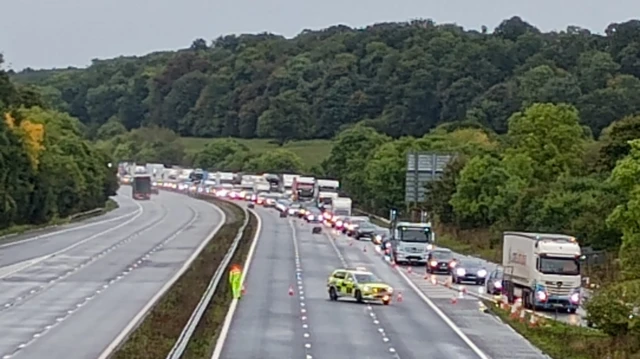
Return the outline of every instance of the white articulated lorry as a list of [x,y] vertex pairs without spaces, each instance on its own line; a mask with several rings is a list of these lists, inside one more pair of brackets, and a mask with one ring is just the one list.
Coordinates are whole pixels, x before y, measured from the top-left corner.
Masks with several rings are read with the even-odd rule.
[[309,202],[314,201],[315,197],[316,179],[313,177],[306,177],[300,176],[293,180],[292,192],[294,200],[302,202]]
[[336,180],[322,179],[316,179],[316,200],[318,208],[322,208],[325,206],[332,206],[332,200],[339,197],[338,192],[340,183]]
[[284,174],[280,175],[280,185],[281,187],[280,192],[288,194],[292,194],[293,192],[293,186],[295,179],[296,179],[301,176],[300,175],[292,174]]
[[504,232],[503,243],[504,290],[511,303],[517,298],[522,298],[523,305],[529,308],[560,309],[574,314],[580,305],[581,281],[580,263],[581,259],[581,249],[575,238],[567,235],[556,234],[514,232]]

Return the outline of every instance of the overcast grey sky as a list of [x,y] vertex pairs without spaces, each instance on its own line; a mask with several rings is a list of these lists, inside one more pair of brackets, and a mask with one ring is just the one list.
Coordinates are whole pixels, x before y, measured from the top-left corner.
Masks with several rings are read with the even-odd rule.
[[0,22],[0,49],[8,65],[16,71],[25,67],[44,68],[88,65],[93,58],[109,58],[121,55],[141,55],[153,51],[188,47],[195,38],[214,39],[220,35],[234,33],[251,33],[267,31],[292,37],[305,28],[318,29],[340,24],[359,27],[378,22],[403,21],[418,18],[430,18],[439,23],[454,22],[465,27],[479,29],[483,24],[492,29],[504,19],[517,15],[544,31],[565,29],[567,25],[576,25],[601,33],[611,22],[621,22],[640,16],[640,2],[625,0],[491,0],[480,1],[460,0],[315,0],[120,0],[2,0],[2,18]]

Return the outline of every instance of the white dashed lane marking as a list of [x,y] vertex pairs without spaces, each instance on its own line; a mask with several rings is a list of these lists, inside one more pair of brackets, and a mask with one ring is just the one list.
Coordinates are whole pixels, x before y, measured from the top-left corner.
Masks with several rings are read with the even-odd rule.
[[[22,301],[26,300],[48,288],[54,284],[68,277],[83,268],[89,265],[108,254],[124,245],[129,243],[143,233],[151,229],[159,223],[161,223],[168,214],[167,211],[161,218],[149,224],[142,229],[119,241],[105,249],[87,258],[77,265],[64,271],[62,274],[57,277],[51,279],[44,285],[39,285],[32,288],[23,294],[13,299],[12,299],[0,306],[0,313],[8,309]],[[52,258],[54,261],[60,259],[62,263],[66,262],[70,258],[56,256]],[[44,267],[48,262],[43,262],[36,265],[39,267]],[[17,272],[9,276],[8,278],[14,277],[21,272]],[[30,267],[27,270],[33,270],[38,267]]]
[[299,298],[300,309],[303,333],[303,339],[305,351],[305,359],[313,359],[311,353],[312,345],[311,345],[308,319],[304,294],[303,273],[300,260],[300,256],[297,237],[293,222],[289,222],[291,227],[294,250],[295,260],[297,288],[297,294]]
[[[161,249],[199,219],[199,214],[192,209],[194,216],[190,221],[154,247],[136,260],[117,276],[109,280],[98,289],[91,295],[86,297],[81,301],[72,306],[72,308],[66,311],[64,315],[58,316],[53,323],[47,325],[40,331],[33,334],[31,339],[18,345],[10,354],[3,355],[2,359],[9,359],[29,345],[67,319],[80,309],[90,301],[114,284],[124,278],[138,267],[152,255]],[[103,255],[114,250],[112,249],[105,252]]]
[[[391,340],[386,333],[377,316],[371,305],[367,303],[367,310],[372,321],[378,332],[381,336],[382,341],[388,346],[388,350],[392,357],[396,359],[401,359],[393,345]],[[336,245],[333,239],[329,235],[324,238],[327,238],[331,244],[337,256],[342,264],[345,268],[349,267],[348,263]]]

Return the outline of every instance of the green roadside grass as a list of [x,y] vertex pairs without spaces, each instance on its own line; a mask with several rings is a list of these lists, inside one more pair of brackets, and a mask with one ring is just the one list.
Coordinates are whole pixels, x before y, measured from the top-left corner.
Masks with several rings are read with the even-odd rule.
[[[319,165],[323,160],[329,156],[333,143],[329,140],[308,140],[287,142],[284,146],[280,147],[268,139],[245,139],[235,138],[233,139],[248,147],[252,154],[260,154],[280,148],[288,150],[293,152],[300,156],[304,163],[310,166]],[[181,141],[187,152],[196,152],[202,149],[208,143],[214,139],[206,138],[183,137]]]
[[[193,336],[186,349],[182,359],[195,359],[210,358],[215,348],[219,336],[219,332],[226,317],[231,301],[232,294],[227,281],[216,290],[216,291],[200,322],[195,331]],[[243,267],[257,230],[257,218],[252,214],[245,234],[225,272],[228,273],[231,265],[236,264]],[[247,295],[262,295],[259,293],[254,293],[250,292],[251,288],[247,288]]]
[[622,338],[614,339],[599,331],[584,327],[575,326],[557,321],[540,318],[534,326],[529,323],[530,315],[526,315],[524,321],[511,317],[508,311],[497,307],[493,302],[485,301],[486,305],[490,314],[494,315],[507,324],[531,343],[553,359],[602,359],[606,358],[617,359],[626,359],[637,358],[630,355],[632,351],[630,346],[632,341]]
[[[210,201],[220,207],[228,217],[226,223],[214,236],[188,269],[152,309],[144,320],[112,357],[114,359],[134,359],[165,358],[172,348],[199,302],[215,272],[225,255],[238,231],[244,222],[244,212],[235,204],[210,198]],[[202,320],[198,326],[183,358],[206,358],[213,350],[218,330],[226,315],[231,298],[227,281],[223,280],[215,294]],[[232,262],[240,261],[247,253],[256,229],[256,219],[252,214],[249,223],[240,242]]]
[[36,225],[19,225],[13,226],[0,230],[0,243],[7,243],[12,241],[14,235],[19,235],[45,229],[49,227],[63,225],[76,222],[103,215],[118,208],[118,203],[111,199],[108,199],[102,209],[93,213],[85,215],[75,215],[65,218],[55,218],[47,223]]

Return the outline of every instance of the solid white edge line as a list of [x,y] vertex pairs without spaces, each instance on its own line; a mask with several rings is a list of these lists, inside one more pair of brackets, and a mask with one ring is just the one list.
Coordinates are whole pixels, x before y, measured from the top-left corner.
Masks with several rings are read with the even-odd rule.
[[477,354],[479,358],[484,359],[491,359],[487,355],[468,338],[457,325],[432,302],[406,275],[400,269],[397,272],[429,307],[461,338],[471,349],[473,351]]
[[[135,211],[116,217],[86,224],[77,226],[71,228],[63,229],[39,235],[36,234],[32,237],[21,239],[0,245],[0,248],[4,248],[14,246],[31,242],[37,240],[78,230],[88,228],[102,224],[116,221],[125,218],[130,217],[135,214],[140,212],[142,210],[142,206],[138,203],[134,201],[134,204],[138,207]],[[44,228],[41,230],[45,230],[48,228]],[[26,235],[30,234],[27,231]],[[120,197],[128,198],[124,196]]]
[[[414,284],[401,270],[396,270],[400,275],[424,302],[447,324],[469,347],[480,359],[491,359],[464,334],[461,329],[457,327],[453,321],[448,317]],[[336,244],[332,238],[329,239],[340,259],[346,264]]]
[[180,269],[150,300],[142,309],[127,325],[99,356],[98,359],[107,359],[120,345],[141,322],[151,309],[173,285],[188,269],[192,263],[202,251],[212,238],[226,222],[226,214],[218,207],[207,201],[201,201],[213,207],[221,216],[221,222],[206,236],[204,241],[200,245],[188,259]]
[[[233,298],[218,337],[214,351],[210,359],[219,359],[221,355],[237,306],[238,300]],[[255,216],[257,222],[257,226],[254,237],[244,264],[241,280],[242,285],[243,285],[248,272],[251,265],[256,246],[260,237],[262,229],[262,221],[259,215],[253,209],[247,209],[248,212]]]

